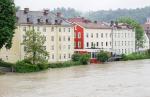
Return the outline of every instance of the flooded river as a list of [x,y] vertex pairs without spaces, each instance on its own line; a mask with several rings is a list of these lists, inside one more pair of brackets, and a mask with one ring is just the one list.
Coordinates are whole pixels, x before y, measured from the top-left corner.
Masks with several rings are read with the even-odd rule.
[[106,64],[94,65],[95,64],[84,66],[79,66],[67,68],[55,69],[50,69],[46,71],[42,72],[35,73],[29,74],[19,74],[11,73],[3,75],[0,76],[0,97],[150,97],[150,60],[143,60],[139,61],[119,62],[108,63]]

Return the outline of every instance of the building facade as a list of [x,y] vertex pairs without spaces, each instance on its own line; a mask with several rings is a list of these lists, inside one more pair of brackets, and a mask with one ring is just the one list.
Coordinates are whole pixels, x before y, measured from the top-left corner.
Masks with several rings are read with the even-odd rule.
[[4,49],[6,48],[1,49],[0,54],[0,58],[5,61],[10,62],[15,62],[19,60],[23,60],[25,57],[25,47],[22,45],[21,44],[23,41],[25,37],[25,33],[26,31],[34,29],[36,32],[40,32],[45,36],[46,40],[45,44],[44,46],[45,50],[49,52],[49,56],[48,61],[51,62],[66,61],[71,60],[71,57],[74,52],[74,32],[73,25],[68,22],[63,18],[61,17],[61,13],[54,14],[48,10],[40,11],[29,11],[28,7],[23,10],[19,10],[16,15],[17,17],[17,29],[14,31],[16,32],[14,36],[13,41],[12,48],[9,50]]
[[74,31],[75,29],[75,39],[74,37],[75,43],[75,51],[81,53],[88,53],[91,55],[91,59],[95,59],[96,57],[97,51],[98,53],[101,49],[102,50],[106,51],[111,52],[114,54],[120,54],[118,55],[125,54],[129,54],[135,52],[135,30],[128,25],[126,24],[114,24],[110,26],[110,23],[109,25],[106,23],[98,23],[97,21],[93,22],[92,22],[89,20],[82,18],[81,19],[77,18],[78,19],[72,18],[74,19],[69,19],[69,21],[75,24]]
[[[148,38],[149,39],[145,41],[149,43],[149,49],[150,47],[150,18],[148,18],[143,27],[144,27],[144,30],[147,36],[144,37],[149,37]],[[146,39],[147,39],[147,38],[146,38]]]

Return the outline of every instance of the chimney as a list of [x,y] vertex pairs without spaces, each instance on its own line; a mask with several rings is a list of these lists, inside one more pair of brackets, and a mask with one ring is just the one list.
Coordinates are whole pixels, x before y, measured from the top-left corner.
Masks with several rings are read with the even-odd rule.
[[97,21],[94,21],[95,24],[97,24]]
[[27,14],[29,12],[29,8],[24,8],[24,14]]
[[114,26],[114,21],[111,21],[110,25],[111,27]]
[[48,15],[49,11],[50,10],[44,10],[43,14],[46,15]]
[[57,17],[62,17],[62,16],[61,12],[57,12]]

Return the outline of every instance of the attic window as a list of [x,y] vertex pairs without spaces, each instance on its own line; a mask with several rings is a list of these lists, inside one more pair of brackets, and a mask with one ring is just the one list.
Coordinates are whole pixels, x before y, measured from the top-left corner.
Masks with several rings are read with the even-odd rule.
[[40,23],[40,19],[37,19],[37,22]]
[[46,24],[50,23],[49,22],[47,18],[46,20]]
[[30,22],[30,18],[27,18],[27,23]]
[[55,24],[58,24],[58,20],[55,20]]

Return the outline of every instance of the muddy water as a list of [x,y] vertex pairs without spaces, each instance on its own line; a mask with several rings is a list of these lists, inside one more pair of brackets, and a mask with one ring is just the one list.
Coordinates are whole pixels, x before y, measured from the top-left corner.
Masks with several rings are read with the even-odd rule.
[[120,62],[116,62],[98,65],[94,65],[82,66],[66,68],[58,69],[50,69],[46,71],[37,73],[27,74],[13,74],[11,73],[3,75],[0,76],[0,97],[150,97],[150,60],[143,60],[141,61]]

